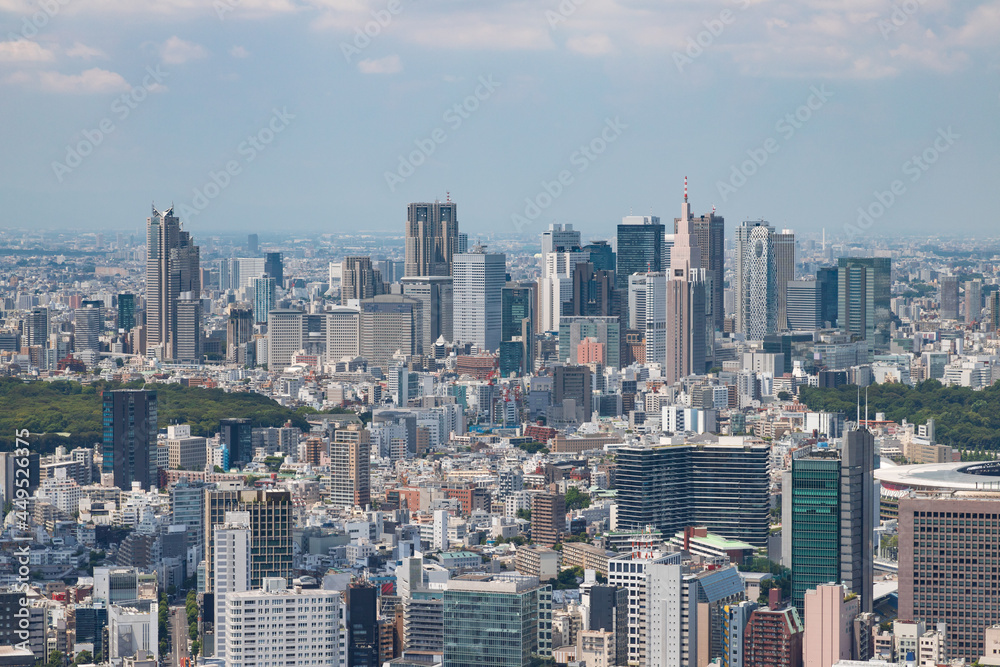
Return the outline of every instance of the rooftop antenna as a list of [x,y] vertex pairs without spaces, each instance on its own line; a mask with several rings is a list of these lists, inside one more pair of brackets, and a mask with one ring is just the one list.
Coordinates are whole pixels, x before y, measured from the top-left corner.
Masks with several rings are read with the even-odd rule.
[[860,385],[858,385],[857,390],[857,419],[856,417],[857,424],[857,428],[860,428]]
[[687,202],[688,200],[688,180],[687,176],[685,176],[684,181],[684,201]]
[[449,203],[450,203],[450,191],[447,191],[446,194],[446,202]]

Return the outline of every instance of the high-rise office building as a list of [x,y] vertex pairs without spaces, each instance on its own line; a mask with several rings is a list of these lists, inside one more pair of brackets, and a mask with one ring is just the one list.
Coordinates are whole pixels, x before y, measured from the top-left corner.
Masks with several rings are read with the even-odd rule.
[[453,256],[454,300],[453,328],[455,340],[475,344],[481,351],[494,352],[498,349],[501,339],[501,293],[506,281],[506,256],[502,253],[487,253],[485,246],[477,244],[470,252]]
[[247,591],[250,587],[251,533],[250,524],[250,516],[248,512],[235,511],[226,513],[222,524],[216,526],[214,530],[214,561],[212,570],[214,574],[212,585],[214,608],[214,624],[215,658],[235,662],[241,654],[242,650],[235,650],[230,656],[227,651],[236,646],[240,646],[241,642],[227,642],[229,629],[227,600],[230,595]]
[[820,295],[820,320],[823,327],[834,328],[838,326],[838,315],[839,301],[838,294],[839,284],[837,267],[820,267],[816,273],[816,280],[819,285]]
[[227,448],[230,462],[234,465],[249,463],[253,460],[254,454],[252,443],[252,421],[248,418],[228,418],[220,420],[220,444]]
[[368,299],[388,292],[381,273],[374,268],[370,257],[362,256],[352,256],[344,259],[342,263],[341,292],[341,303],[346,305],[349,301],[354,300]]
[[[932,625],[947,624],[946,648],[949,658],[973,661],[984,655],[984,631],[1000,622],[1000,602],[994,570],[1000,549],[1000,505],[994,493],[977,494],[969,490],[963,498],[929,494],[901,498],[898,505],[899,581],[898,617]],[[991,477],[983,475],[984,482]]]
[[616,288],[615,272],[604,270],[596,270],[593,264],[589,261],[575,264],[573,268],[573,289],[572,296],[568,309],[564,309],[563,315],[580,316],[620,316],[622,306],[620,295],[626,293]]
[[247,241],[247,249],[250,255],[254,255],[258,254],[259,250],[259,238],[258,234],[248,234]]
[[40,346],[44,347],[48,343],[50,323],[49,310],[47,307],[35,307],[27,317],[25,321],[26,329],[24,332],[24,338],[28,346]]
[[561,317],[573,298],[573,277],[576,264],[588,262],[591,254],[576,250],[570,251],[554,251],[543,255],[542,275],[538,278],[538,333],[558,331]]
[[378,589],[369,582],[354,582],[346,590],[348,641],[348,659],[346,664],[350,667],[381,667],[378,648]]
[[512,372],[519,375],[531,373],[535,356],[535,328],[537,293],[537,284],[532,282],[509,282],[503,288],[501,294],[501,332],[500,355],[500,375],[507,378]]
[[786,291],[788,283],[795,279],[795,241],[794,232],[789,229],[774,232],[775,275],[778,307],[777,318],[777,324],[778,330],[784,330],[788,328],[787,321],[787,296]]
[[190,292],[185,292],[177,302],[176,310],[177,332],[174,347],[174,360],[186,363],[198,363],[202,357],[202,303],[200,298],[194,298]]
[[[709,278],[705,283],[711,286],[710,294],[706,294],[706,303],[711,305],[708,322],[710,330],[722,330],[725,315],[723,294],[724,290],[725,241],[724,218],[716,215],[714,212],[698,217],[691,217],[692,235],[700,249],[701,265]],[[678,231],[680,218],[674,218],[674,234]]]
[[360,309],[340,307],[326,311],[327,322],[326,327],[327,340],[326,345],[326,361],[337,362],[345,358],[355,359],[360,353]]
[[939,315],[941,320],[955,320],[959,319],[959,285],[958,276],[954,275],[942,275],[939,279]]
[[842,582],[860,598],[861,612],[872,611],[873,580],[874,498],[874,437],[866,428],[847,432],[841,450],[817,449],[806,456],[793,460],[791,472],[785,475],[784,483],[790,485],[785,497],[787,522],[790,527],[788,556],[792,572],[792,599],[797,609],[804,610],[805,592],[827,582]]
[[710,532],[758,546],[766,546],[769,530],[768,447],[740,442],[736,444],[670,445],[647,447],[625,447],[618,450],[618,525],[620,529],[641,530],[652,525],[670,535],[689,526],[706,526]]
[[[201,341],[201,316],[192,317],[195,313],[191,303],[199,301],[201,295],[200,272],[200,248],[195,245],[188,232],[181,230],[180,220],[174,215],[172,207],[161,213],[154,208],[147,222],[146,303],[147,348],[153,350],[161,359],[190,361],[191,341]],[[179,319],[178,302],[187,301]],[[178,352],[178,341],[181,341],[182,352]]]
[[616,316],[596,317],[585,317],[565,316],[561,318],[559,330],[559,358],[561,362],[572,364],[583,363],[578,356],[580,343],[595,342],[603,346],[603,364],[608,367],[621,368],[621,341],[620,318]]
[[495,575],[467,575],[454,578],[448,581],[443,594],[443,667],[475,667],[487,664],[497,667],[521,667],[539,662],[552,656],[551,624],[552,620],[551,585],[540,585],[537,578],[513,574]]
[[702,267],[700,248],[692,236],[693,222],[687,195],[687,182],[685,178],[685,191],[681,217],[677,222],[677,229],[671,254],[671,265],[667,276],[666,307],[666,362],[663,369],[665,381],[672,384],[688,375],[705,373],[706,349],[707,341],[705,271]]
[[735,271],[736,331],[746,335],[749,340],[762,340],[765,335],[774,333],[785,326],[779,326],[778,315],[783,309],[784,299],[779,300],[778,271],[774,229],[765,221],[744,221],[736,231]]
[[548,229],[542,232],[541,239],[541,253],[543,257],[548,253],[559,251],[571,251],[581,247],[581,235],[579,231],[574,230],[572,224],[550,223]]
[[552,404],[559,406],[564,406],[566,400],[572,399],[580,417],[579,421],[590,421],[592,413],[592,387],[591,370],[588,366],[576,365],[557,365],[553,370]]
[[136,327],[135,304],[135,295],[130,293],[118,294],[118,308],[117,327],[119,331],[129,331]]
[[401,278],[403,295],[421,302],[422,327],[423,335],[421,343],[424,354],[430,354],[436,341],[443,337],[446,342],[452,341],[454,337],[453,315],[454,311],[454,292],[453,279],[448,276],[416,276]]
[[189,482],[186,478],[182,478],[170,488],[170,509],[171,521],[173,525],[182,525],[186,527],[187,546],[196,546],[203,549],[204,529],[203,524],[204,520],[205,484],[200,482]]
[[457,254],[458,238],[457,205],[449,200],[445,202],[423,203],[412,203],[408,206],[405,249],[405,276],[451,276],[453,256]]
[[970,281],[965,281],[965,320],[967,323],[978,322],[982,311],[982,279],[975,279]]
[[1000,290],[995,290],[988,293],[986,300],[986,306],[989,311],[989,321],[994,331],[1000,329]]
[[370,434],[367,429],[355,424],[348,424],[335,429],[333,438],[330,444],[330,468],[331,472],[330,501],[335,507],[359,507],[364,508],[371,503],[370,488]]
[[642,545],[642,547],[608,558],[608,585],[627,590],[628,620],[628,644],[626,660],[617,664],[622,664],[646,666],[648,664],[649,580],[652,570],[659,565],[680,565],[682,557],[680,552],[665,554]]
[[252,339],[255,319],[252,307],[247,304],[232,304],[228,306],[227,333],[227,361],[234,362],[239,359],[239,348]]
[[[458,233],[457,237],[457,241],[456,254],[462,254],[468,251],[468,234],[464,233]],[[402,277],[403,273],[399,275]]]
[[536,494],[532,497],[531,518],[531,529],[533,542],[538,545],[550,547],[557,543],[566,529],[566,513],[565,496],[555,493]]
[[393,357],[397,350],[406,355],[423,353],[422,345],[423,337],[422,324],[423,320],[421,301],[400,295],[381,295],[361,301],[360,324],[361,354],[371,366],[377,366],[387,370],[393,365]]
[[284,275],[282,255],[280,252],[269,252],[265,254],[264,272],[275,280],[276,286],[282,287],[284,283]]
[[136,390],[105,390],[102,397],[103,407],[102,473],[111,475],[114,486],[129,491],[133,482],[139,482],[142,488],[147,490],[157,485],[157,395],[156,391]]
[[887,349],[891,316],[891,258],[855,258],[838,259],[838,326],[846,333],[858,336],[869,342],[869,348],[875,351]]
[[660,272],[664,270],[663,257],[665,229],[658,216],[638,216],[630,215],[623,218],[617,229],[617,269],[616,274],[617,286],[623,290],[627,289],[629,276],[635,273]]
[[257,277],[250,279],[253,292],[253,308],[254,318],[257,323],[268,323],[269,319],[269,313],[275,308],[276,294],[276,285],[274,277],[266,276]]
[[[292,355],[304,348],[305,332],[305,312],[298,310],[286,309],[272,310],[268,313],[267,342],[267,361],[268,369],[279,371],[290,365]],[[259,364],[265,361],[258,359]]]
[[290,577],[292,570],[292,551],[293,507],[290,493],[285,491],[254,489],[234,490],[206,490],[204,523],[206,552],[206,585],[211,586],[214,579],[215,548],[214,541],[216,527],[225,523],[227,512],[249,512],[250,542],[250,589],[258,588],[265,577]]
[[616,254],[606,240],[596,240],[582,247],[583,252],[590,253],[590,262],[593,264],[596,271],[608,271],[615,272],[617,267]]
[[103,308],[92,301],[82,307],[74,310],[74,351],[79,352],[89,351],[100,352],[100,336],[103,326]]
[[822,284],[815,280],[793,280],[788,283],[786,289],[786,306],[788,322],[787,327],[793,330],[814,330],[823,326],[822,315]]

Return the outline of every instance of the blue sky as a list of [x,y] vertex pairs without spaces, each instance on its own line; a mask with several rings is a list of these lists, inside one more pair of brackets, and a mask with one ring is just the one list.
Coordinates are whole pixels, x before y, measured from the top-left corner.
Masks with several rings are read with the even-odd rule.
[[877,213],[862,232],[874,235],[996,235],[996,184],[1000,177],[1000,1],[974,3],[862,0],[727,0],[716,2],[569,0],[0,0],[0,224],[7,228],[139,229],[151,203],[175,203],[193,234],[290,231],[315,233],[402,229],[407,202],[450,197],[458,202],[460,227],[474,236],[496,231],[532,233],[553,221],[573,223],[592,237],[608,237],[628,212],[677,215],[685,174],[696,214],[716,207],[730,229],[743,218],[761,218],[802,233],[850,234],[861,209]]

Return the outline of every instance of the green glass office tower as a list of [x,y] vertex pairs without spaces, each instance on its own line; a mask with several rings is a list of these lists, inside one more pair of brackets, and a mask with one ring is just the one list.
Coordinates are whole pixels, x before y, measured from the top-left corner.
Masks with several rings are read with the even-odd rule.
[[791,476],[791,497],[792,515],[790,535],[791,544],[792,596],[794,605],[800,612],[804,610],[804,596],[806,591],[827,583],[840,581],[841,461],[836,449],[824,452],[817,452],[806,458],[793,460]]
[[538,584],[538,578],[515,575],[468,575],[450,580],[443,594],[443,667],[522,667],[541,664],[552,655],[551,602],[551,586]]
[[118,330],[128,332],[136,326],[135,313],[135,295],[130,293],[123,293],[118,296]]

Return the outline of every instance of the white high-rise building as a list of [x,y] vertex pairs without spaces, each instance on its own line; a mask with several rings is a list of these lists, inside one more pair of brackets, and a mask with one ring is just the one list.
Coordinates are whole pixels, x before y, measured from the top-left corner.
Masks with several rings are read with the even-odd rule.
[[774,230],[766,221],[744,221],[736,231],[736,269],[735,273],[736,307],[736,331],[746,335],[749,340],[762,340],[764,335],[778,332],[778,288]]
[[685,667],[698,664],[698,609],[697,590],[694,585],[695,575],[684,572],[684,565],[656,563],[649,566],[647,572],[647,604],[648,614],[646,667]]
[[447,510],[434,510],[433,538],[431,546],[435,550],[448,551],[450,544],[448,535],[449,521],[449,515]]
[[543,255],[542,275],[539,279],[538,297],[539,298],[537,332],[558,332],[563,304],[571,301],[573,293],[573,274],[576,264],[590,261],[591,253],[569,251],[567,252],[551,252]]
[[291,356],[303,348],[304,311],[295,310],[284,310],[274,310],[269,313],[267,337],[267,358],[268,369],[279,372],[291,363]]
[[506,281],[506,258],[504,253],[486,253],[486,247],[478,244],[468,253],[453,255],[454,304],[453,317],[453,330],[456,341],[474,343],[481,351],[494,352],[499,348],[501,333],[501,294]]
[[327,320],[326,333],[326,356],[328,362],[336,362],[346,357],[354,358],[360,354],[360,310],[356,308],[338,307],[326,313]]
[[656,363],[663,365],[666,361],[667,347],[667,275],[663,272],[632,274],[629,278],[629,327],[644,332],[645,348],[645,359],[648,364]]
[[225,644],[225,665],[233,667],[273,667],[300,666],[347,667],[347,620],[342,591],[317,589],[288,588],[283,578],[263,578],[261,589],[230,594],[226,601],[226,613],[229,626]]
[[222,659],[227,658],[227,638],[229,631],[227,601],[230,595],[248,590],[250,582],[250,545],[251,537],[249,512],[226,512],[225,523],[215,528],[214,537],[213,589],[215,596],[215,657]]
[[608,585],[628,589],[628,630],[629,636],[628,663],[643,666],[647,665],[648,630],[648,612],[647,608],[648,580],[653,565],[680,565],[682,560],[682,552],[666,554],[654,551],[650,548],[641,548],[634,551],[611,558],[608,563]]
[[550,223],[549,229],[542,232],[541,245],[541,251],[543,258],[549,253],[553,252],[560,248],[572,249],[581,247],[581,233],[574,230],[571,224]]

